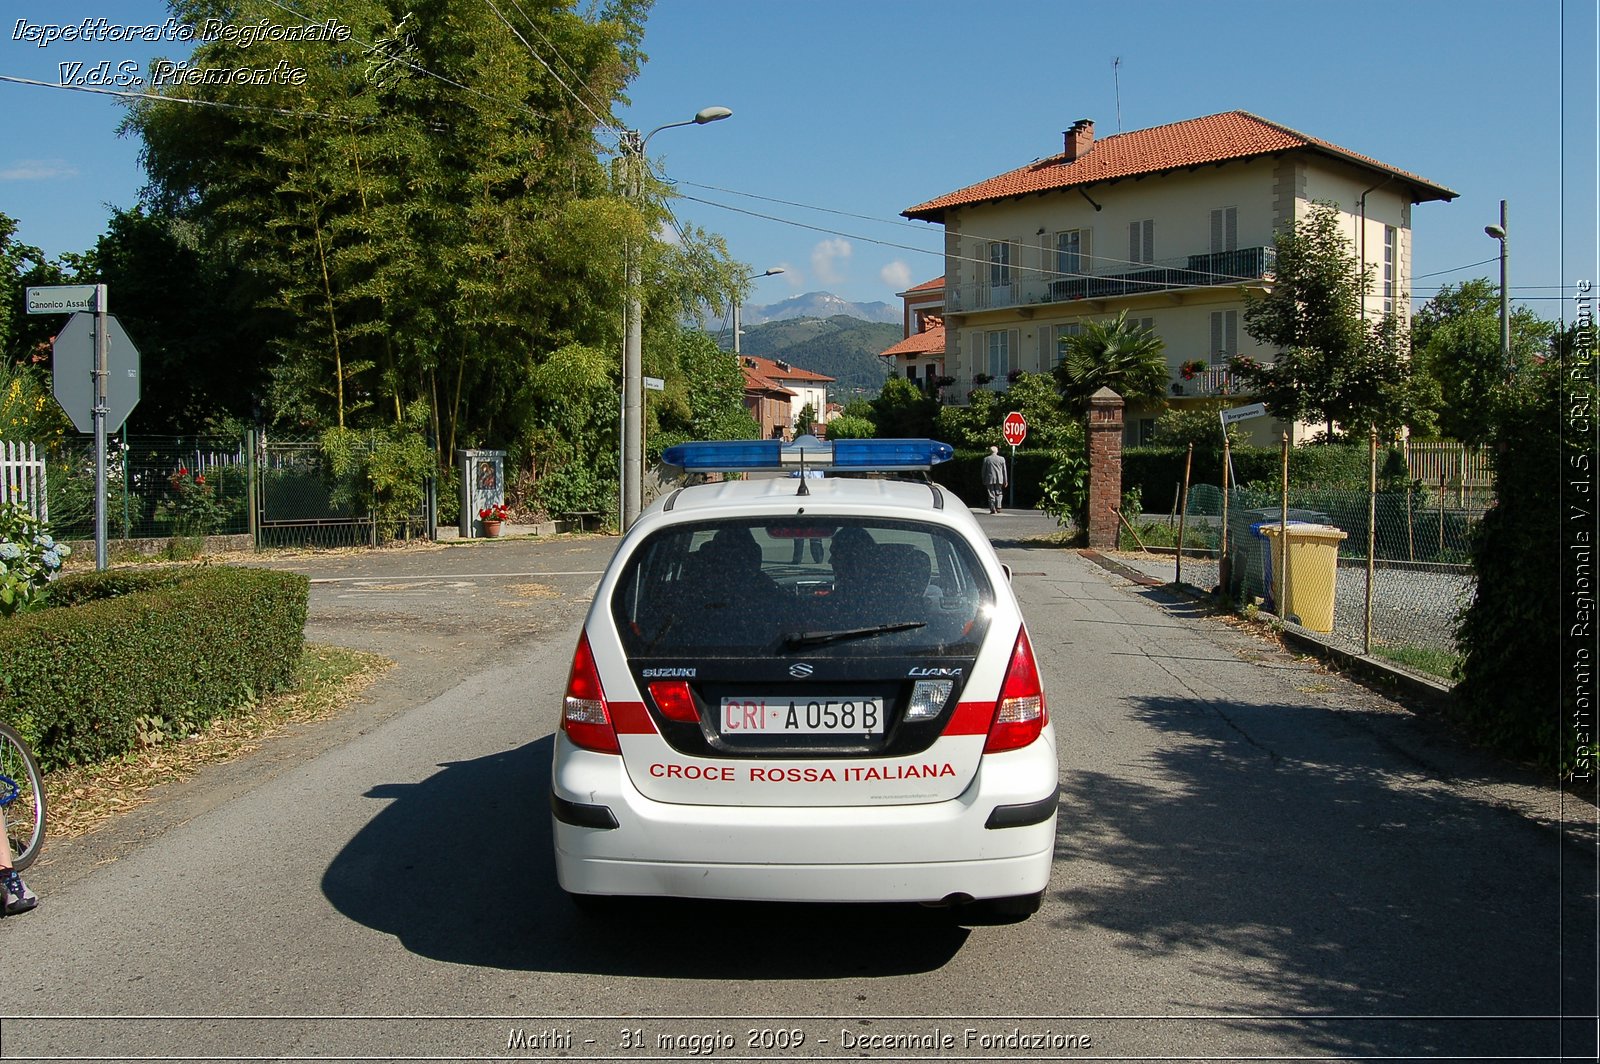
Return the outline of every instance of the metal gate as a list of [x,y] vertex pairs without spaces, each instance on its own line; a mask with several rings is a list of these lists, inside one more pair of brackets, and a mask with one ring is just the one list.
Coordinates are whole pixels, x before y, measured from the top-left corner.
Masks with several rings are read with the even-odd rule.
[[[373,512],[354,512],[350,506],[336,503],[321,448],[318,441],[271,439],[260,433],[250,451],[254,457],[252,480],[255,487],[251,530],[258,548],[297,546],[318,547],[377,546],[382,532],[404,539],[432,537],[436,521],[429,502],[391,528],[382,530]],[[427,490],[426,501],[434,499],[434,491]]]

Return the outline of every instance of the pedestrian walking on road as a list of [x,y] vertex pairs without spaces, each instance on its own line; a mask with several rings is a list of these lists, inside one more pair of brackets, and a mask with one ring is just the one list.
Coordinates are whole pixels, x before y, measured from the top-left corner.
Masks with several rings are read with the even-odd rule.
[[998,454],[998,446],[990,446],[988,455],[982,461],[982,475],[988,498],[989,513],[996,514],[1001,512],[1005,489],[1008,485],[1008,472],[1006,460]]

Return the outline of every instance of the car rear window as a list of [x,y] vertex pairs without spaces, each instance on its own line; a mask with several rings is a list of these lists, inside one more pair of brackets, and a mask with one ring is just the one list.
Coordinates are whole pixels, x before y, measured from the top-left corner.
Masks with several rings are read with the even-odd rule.
[[628,655],[662,656],[684,653],[713,656],[800,650],[811,656],[974,652],[989,618],[994,594],[969,544],[945,527],[908,522],[773,517],[759,520],[730,520],[677,525],[659,531],[632,553],[612,599],[613,614]]

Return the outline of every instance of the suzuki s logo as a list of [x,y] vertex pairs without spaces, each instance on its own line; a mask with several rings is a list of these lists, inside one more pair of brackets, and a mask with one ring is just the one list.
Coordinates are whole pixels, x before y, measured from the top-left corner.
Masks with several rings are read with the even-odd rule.
[[798,679],[806,678],[812,675],[814,670],[810,664],[804,663],[798,663],[791,666],[788,671],[791,676]]

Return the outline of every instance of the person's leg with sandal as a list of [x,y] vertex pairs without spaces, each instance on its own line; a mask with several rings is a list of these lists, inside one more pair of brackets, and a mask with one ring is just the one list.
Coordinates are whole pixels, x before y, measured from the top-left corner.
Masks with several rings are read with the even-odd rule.
[[38,897],[24,883],[13,865],[8,835],[5,830],[4,814],[0,812],[0,910],[7,916],[20,914],[33,909],[38,903]]

